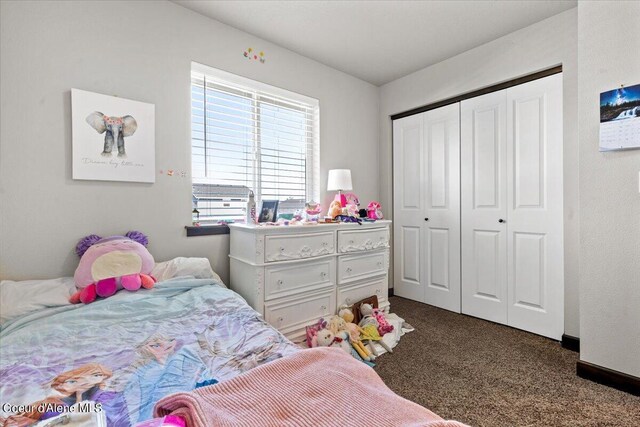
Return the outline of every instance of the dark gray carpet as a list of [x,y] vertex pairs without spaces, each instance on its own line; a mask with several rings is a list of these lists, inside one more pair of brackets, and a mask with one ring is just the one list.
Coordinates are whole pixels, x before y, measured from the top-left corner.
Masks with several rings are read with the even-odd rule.
[[640,427],[640,398],[578,377],[575,373],[578,354],[562,348],[559,343],[536,335],[467,316],[457,314],[394,296],[390,301],[392,310],[417,329],[404,336],[392,354],[384,355],[377,360],[376,370],[390,388],[400,395],[421,405],[448,419],[454,419],[475,426],[617,426]]

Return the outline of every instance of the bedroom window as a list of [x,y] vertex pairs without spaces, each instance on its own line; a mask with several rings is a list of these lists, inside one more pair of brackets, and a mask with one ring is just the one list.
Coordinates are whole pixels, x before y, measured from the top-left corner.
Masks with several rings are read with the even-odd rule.
[[191,119],[193,208],[197,208],[201,223],[213,223],[226,220],[244,222],[244,212],[249,190],[253,190],[257,200],[279,200],[279,213],[292,213],[302,208],[307,200],[319,200],[319,105],[318,100],[192,62],[191,85]]

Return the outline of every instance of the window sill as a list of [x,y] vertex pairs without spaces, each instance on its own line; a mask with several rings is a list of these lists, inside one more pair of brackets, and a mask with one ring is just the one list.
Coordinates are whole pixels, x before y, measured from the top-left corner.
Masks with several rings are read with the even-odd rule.
[[221,235],[230,233],[229,226],[222,224],[216,224],[212,225],[190,226],[185,226],[187,237],[203,236],[212,235]]

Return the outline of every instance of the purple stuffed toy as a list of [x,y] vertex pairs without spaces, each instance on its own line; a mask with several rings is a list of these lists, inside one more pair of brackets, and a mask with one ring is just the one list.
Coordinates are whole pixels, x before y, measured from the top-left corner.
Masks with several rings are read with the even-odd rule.
[[76,252],[81,259],[74,275],[74,280],[78,291],[70,297],[70,303],[92,303],[98,296],[105,298],[110,296],[120,289],[135,291],[142,287],[149,289],[153,287],[156,281],[150,274],[155,265],[153,257],[146,248],[148,240],[144,234],[136,231],[130,231],[124,236],[113,236],[105,238],[95,235],[87,236],[79,241],[76,247]]

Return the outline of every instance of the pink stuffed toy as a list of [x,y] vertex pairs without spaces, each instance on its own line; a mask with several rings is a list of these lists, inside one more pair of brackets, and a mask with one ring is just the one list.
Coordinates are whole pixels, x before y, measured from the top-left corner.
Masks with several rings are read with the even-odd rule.
[[382,220],[383,218],[383,214],[382,212],[380,203],[376,201],[373,201],[368,204],[367,209],[367,216],[369,219],[378,220]]
[[382,336],[394,330],[394,327],[387,320],[384,311],[377,308],[373,308],[372,313],[373,317],[377,320],[378,324],[378,333]]
[[142,287],[149,289],[153,287],[156,281],[150,274],[155,265],[153,257],[146,248],[148,240],[144,234],[136,231],[130,231],[124,236],[113,236],[105,238],[95,235],[87,236],[79,241],[76,247],[76,252],[81,259],[74,275],[74,280],[78,291],[70,297],[70,302],[75,304],[81,302],[87,304],[93,302],[98,296],[105,298],[110,296],[120,289],[135,291]]

